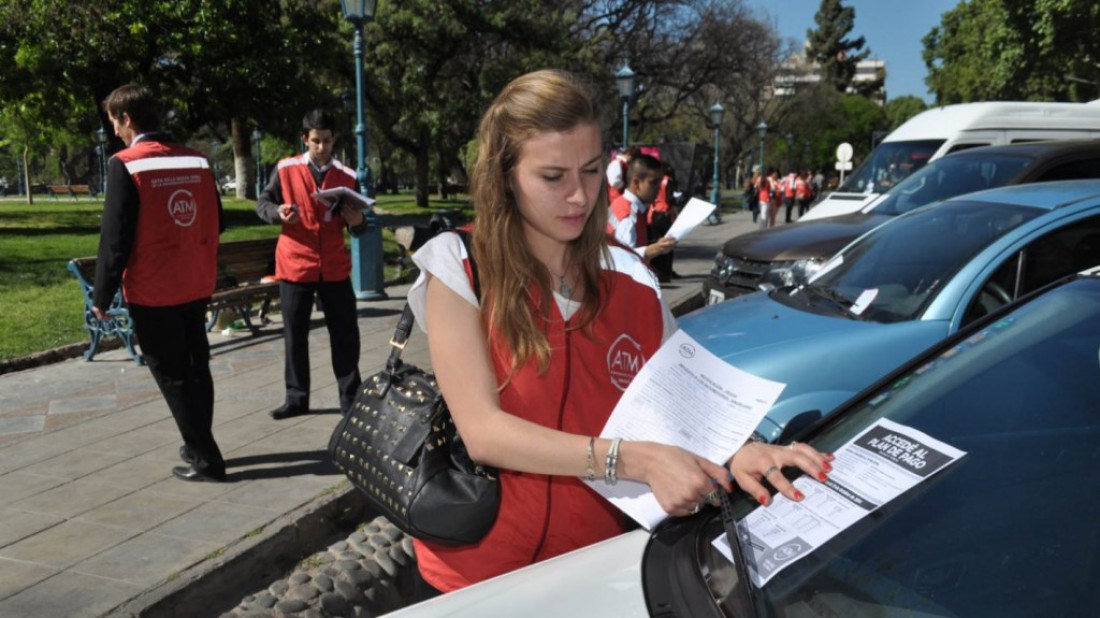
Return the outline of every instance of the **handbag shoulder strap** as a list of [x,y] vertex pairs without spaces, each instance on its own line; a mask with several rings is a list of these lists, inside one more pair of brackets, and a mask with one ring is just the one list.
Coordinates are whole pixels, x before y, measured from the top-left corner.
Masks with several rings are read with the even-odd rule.
[[[406,303],[400,317],[393,337],[390,342],[391,350],[386,369],[392,373],[398,370],[401,364],[401,355],[415,322],[415,318],[410,305]],[[453,232],[458,235],[466,250],[472,276],[472,283],[476,298],[481,299],[480,279],[471,244],[471,237],[469,231],[465,229],[454,229]]]

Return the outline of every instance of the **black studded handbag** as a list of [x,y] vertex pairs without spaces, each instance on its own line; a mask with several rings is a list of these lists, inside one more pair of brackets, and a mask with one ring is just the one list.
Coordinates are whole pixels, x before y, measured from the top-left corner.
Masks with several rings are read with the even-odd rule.
[[[330,439],[328,450],[335,464],[378,510],[400,529],[415,538],[447,545],[464,545],[478,543],[495,523],[500,503],[500,486],[495,470],[478,465],[469,458],[433,375],[402,361],[401,355],[414,323],[412,309],[406,304],[392,340],[390,355],[384,370],[365,380],[355,402],[336,427]],[[467,234],[459,231],[470,255],[475,291],[480,292]]]

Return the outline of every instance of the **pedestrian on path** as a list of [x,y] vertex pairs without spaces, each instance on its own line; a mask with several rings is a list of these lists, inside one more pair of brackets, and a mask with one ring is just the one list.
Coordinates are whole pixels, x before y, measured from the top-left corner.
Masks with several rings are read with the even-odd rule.
[[334,119],[327,111],[313,110],[303,117],[302,137],[306,153],[279,161],[275,175],[258,197],[256,209],[260,218],[269,223],[280,223],[282,227],[276,250],[276,276],[280,282],[280,305],[284,323],[286,393],[284,404],[270,413],[277,420],[308,413],[310,404],[309,323],[315,295],[319,297],[330,339],[332,367],[337,381],[341,411],[347,411],[354,402],[361,381],[358,365],[360,345],[355,296],[350,282],[351,262],[344,234],[345,227],[353,237],[365,233],[367,225],[364,213],[345,202],[334,211],[315,197],[316,191],[339,187],[356,188],[356,173],[332,157],[334,142]]
[[102,103],[116,134],[128,147],[110,158],[94,286],[93,313],[100,319],[107,319],[106,312],[121,284],[143,356],[174,418],[184,441],[179,453],[186,466],[176,466],[172,471],[177,478],[190,481],[225,481],[225,461],[212,434],[214,388],[209,366],[210,354],[205,324],[206,305],[215,288],[218,236],[224,228],[220,198],[208,161],[198,152],[170,141],[169,136],[158,132],[157,102],[146,88],[128,84],[112,91]]

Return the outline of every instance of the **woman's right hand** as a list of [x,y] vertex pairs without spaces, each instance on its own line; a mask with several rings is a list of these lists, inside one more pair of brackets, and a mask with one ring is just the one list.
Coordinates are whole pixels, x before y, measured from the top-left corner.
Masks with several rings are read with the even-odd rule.
[[717,488],[729,492],[732,488],[728,473],[724,467],[677,447],[650,442],[624,442],[620,446],[621,463],[624,467],[622,476],[642,481],[649,485],[662,509],[671,515],[684,516],[695,512],[701,503],[707,501],[709,494]]

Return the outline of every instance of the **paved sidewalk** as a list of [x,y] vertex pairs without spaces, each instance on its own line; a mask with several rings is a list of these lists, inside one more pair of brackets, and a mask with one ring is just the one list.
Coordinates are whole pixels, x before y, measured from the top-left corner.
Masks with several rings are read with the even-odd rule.
[[[275,422],[267,414],[283,401],[283,346],[278,321],[253,338],[210,334],[216,398],[214,432],[227,460],[229,483],[185,483],[170,476],[181,444],[176,427],[147,369],[133,364],[122,349],[103,352],[92,363],[76,359],[0,376],[0,617],[190,616],[217,615],[232,608],[239,598],[224,599],[225,594],[279,575],[275,552],[314,551],[320,547],[294,547],[319,541],[317,528],[342,516],[356,516],[358,499],[327,459],[326,444],[339,412],[329,357],[329,337],[317,313],[310,339],[314,414]],[[700,287],[722,242],[753,227],[748,213],[737,211],[715,226],[702,225],[677,249],[674,269],[684,277],[662,287],[670,306],[692,307],[701,302]],[[367,377],[383,368],[390,338],[409,285],[387,287],[388,300],[358,304],[362,374]],[[403,356],[413,364],[429,365],[425,338],[417,330]]]

